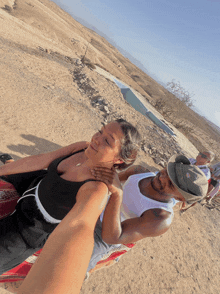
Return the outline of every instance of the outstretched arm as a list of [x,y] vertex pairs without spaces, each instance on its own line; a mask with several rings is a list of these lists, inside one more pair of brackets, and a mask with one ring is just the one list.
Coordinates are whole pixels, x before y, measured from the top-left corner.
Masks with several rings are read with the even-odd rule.
[[69,294],[73,293],[78,294],[84,279],[85,275],[92,253],[94,241],[93,235],[96,222],[107,201],[107,188],[105,184],[98,182],[88,182],[81,187],[77,195],[77,201],[73,208],[55,229],[48,239],[39,257],[33,266],[23,283],[19,289],[18,294],[60,294],[62,293]]
[[48,167],[51,162],[55,159],[75,152],[88,146],[88,142],[83,141],[81,142],[74,143],[68,146],[64,147],[52,152],[36,155],[31,156],[23,158],[9,164],[4,165],[0,167],[0,176],[13,174],[29,172],[44,169]]

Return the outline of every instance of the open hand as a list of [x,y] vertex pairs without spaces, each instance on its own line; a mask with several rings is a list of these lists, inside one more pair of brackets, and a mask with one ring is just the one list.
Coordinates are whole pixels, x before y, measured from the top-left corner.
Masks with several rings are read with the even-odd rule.
[[114,168],[110,169],[105,167],[98,167],[98,166],[91,170],[92,175],[98,180],[102,181],[103,182],[107,185],[108,188],[110,193],[113,194],[118,193],[122,193],[122,187],[117,173]]

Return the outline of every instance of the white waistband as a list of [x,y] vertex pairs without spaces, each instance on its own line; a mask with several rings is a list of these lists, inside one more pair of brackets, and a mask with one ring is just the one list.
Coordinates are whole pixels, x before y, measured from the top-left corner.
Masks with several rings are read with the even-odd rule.
[[42,214],[46,221],[54,224],[59,223],[62,221],[57,219],[56,219],[49,215],[45,209],[44,208],[40,201],[38,194],[39,185],[41,181],[40,181],[36,187],[35,194],[36,203],[38,208]]
[[[20,198],[19,198],[18,202],[22,199],[31,196],[35,197],[35,199],[37,207],[40,211],[46,221],[53,224],[56,224],[61,222],[61,220],[56,219],[49,215],[45,209],[44,208],[40,201],[38,194],[39,185],[41,181],[37,184],[37,186],[30,189],[24,192],[22,197]],[[13,214],[15,212],[14,210]]]

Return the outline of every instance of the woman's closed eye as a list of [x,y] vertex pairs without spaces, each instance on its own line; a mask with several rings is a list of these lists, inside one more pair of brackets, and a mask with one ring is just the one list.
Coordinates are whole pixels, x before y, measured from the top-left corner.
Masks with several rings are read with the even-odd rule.
[[[107,145],[111,146],[107,138],[104,139],[107,144]],[[102,134],[103,134],[103,131],[102,130],[98,130],[99,133]]]
[[107,139],[105,139],[106,143],[110,146],[110,144]]

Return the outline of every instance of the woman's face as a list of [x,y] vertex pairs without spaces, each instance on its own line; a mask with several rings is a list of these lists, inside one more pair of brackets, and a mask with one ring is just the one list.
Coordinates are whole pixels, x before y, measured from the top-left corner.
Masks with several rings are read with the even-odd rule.
[[120,158],[119,154],[121,149],[121,142],[124,136],[121,129],[120,125],[116,122],[112,122],[102,127],[101,130],[94,134],[91,140],[90,144],[85,153],[88,157],[96,162],[103,163],[112,163],[112,165],[118,163],[116,164],[124,162],[120,159]]

